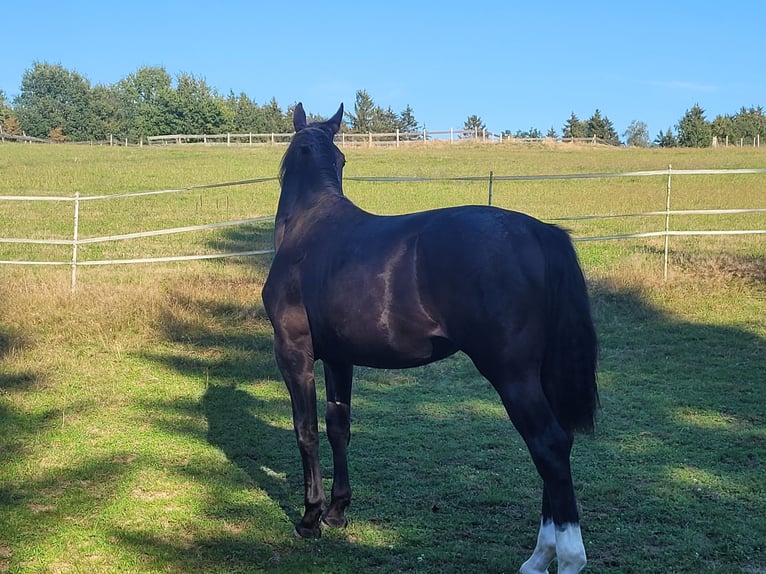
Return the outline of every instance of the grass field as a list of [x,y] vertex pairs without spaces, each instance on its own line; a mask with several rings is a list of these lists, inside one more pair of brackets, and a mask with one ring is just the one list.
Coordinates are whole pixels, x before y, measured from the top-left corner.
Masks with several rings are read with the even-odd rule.
[[[69,268],[0,266],[0,572],[466,572],[514,572],[535,546],[541,487],[522,442],[510,425],[495,394],[463,356],[409,371],[357,370],[350,464],[354,497],[347,531],[327,531],[319,541],[294,540],[290,526],[302,512],[302,472],[291,426],[289,400],[272,357],[270,329],[259,297],[270,259],[266,256],[213,262],[81,268],[77,294],[69,294]],[[573,468],[592,573],[765,573],[766,561],[766,242],[762,236],[671,239],[670,281],[662,282],[661,239],[577,244],[590,284],[601,347],[600,386],[602,405],[595,436],[578,438],[573,455]],[[277,175],[280,148],[111,148],[5,145],[0,146],[0,195],[89,195],[181,187]],[[766,167],[766,152],[757,149],[651,150],[517,146],[434,146],[402,150],[348,149],[346,176],[422,175],[435,177],[600,172],[653,169]],[[278,187],[270,183],[111,202],[82,202],[81,238],[274,214]],[[494,203],[546,218],[594,213],[623,213],[664,208],[665,178],[495,183]],[[347,182],[345,193],[364,207],[382,214],[486,200],[486,184],[459,182],[395,183]],[[269,246],[269,226],[252,226],[81,248],[82,259],[216,252]],[[675,178],[672,190],[674,209],[766,206],[766,175]],[[70,203],[0,202],[0,237],[68,238],[73,218]],[[636,219],[567,224],[577,236],[661,228],[661,222]],[[69,248],[0,244],[0,259],[70,259]],[[765,228],[763,213],[714,219],[692,217],[676,223],[696,228]],[[322,442],[323,470],[330,477],[329,446]]]

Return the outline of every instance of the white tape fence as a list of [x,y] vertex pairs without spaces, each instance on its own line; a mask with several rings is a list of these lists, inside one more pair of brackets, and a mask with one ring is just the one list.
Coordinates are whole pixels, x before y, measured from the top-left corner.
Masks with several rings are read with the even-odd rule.
[[[38,201],[69,202],[73,204],[73,231],[70,239],[0,238],[1,243],[71,246],[72,253],[71,260],[46,261],[0,260],[0,265],[71,266],[71,288],[73,293],[76,289],[78,267],[126,264],[157,263],[256,256],[272,253],[273,249],[249,250],[223,253],[123,259],[78,260],[78,247],[83,245],[193,232],[245,225],[271,220],[274,216],[266,216],[229,221],[107,236],[83,238],[79,237],[80,209],[81,202],[128,198],[195,191],[277,181],[276,177],[271,177],[180,188],[117,194],[82,196],[78,193],[70,197],[28,196],[0,196],[0,201]],[[720,215],[754,213],[766,213],[766,208],[671,210],[671,176],[700,175],[764,174],[766,169],[726,169],[672,170],[670,165],[667,170],[641,171],[614,173],[496,176],[492,172],[487,176],[447,177],[439,178],[413,177],[346,177],[345,181],[410,182],[447,181],[486,181],[489,185],[488,203],[492,204],[493,183],[499,181],[522,181],[667,176],[666,203],[664,210],[622,214],[589,215],[548,219],[557,222],[596,219],[623,218],[654,216],[665,216],[664,229],[647,232],[585,237],[573,237],[575,241],[602,241],[657,237],[664,237],[664,275],[667,280],[669,236],[745,235],[766,234],[766,229],[708,230],[683,231],[670,229],[670,217],[688,215]]]

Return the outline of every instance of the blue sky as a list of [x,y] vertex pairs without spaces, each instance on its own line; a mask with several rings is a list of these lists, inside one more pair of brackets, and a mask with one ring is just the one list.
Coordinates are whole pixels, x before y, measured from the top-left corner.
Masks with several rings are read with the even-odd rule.
[[88,78],[92,84],[111,84],[144,66],[162,66],[172,75],[192,73],[223,94],[244,92],[261,105],[275,96],[282,108],[301,100],[309,112],[330,116],[341,101],[352,108],[356,91],[364,88],[379,106],[400,112],[410,104],[419,123],[432,130],[460,128],[469,115],[477,114],[491,131],[561,128],[573,111],[580,119],[587,119],[598,109],[611,120],[620,136],[634,119],[647,123],[651,138],[675,125],[687,110],[699,102],[710,121],[718,114],[734,114],[743,106],[766,105],[766,59],[763,48],[766,2],[731,0],[722,4],[681,1],[527,2],[474,0],[470,2],[366,1],[291,2],[227,1],[36,1],[4,3],[0,87],[10,99],[18,93],[23,73],[37,61],[59,64]]

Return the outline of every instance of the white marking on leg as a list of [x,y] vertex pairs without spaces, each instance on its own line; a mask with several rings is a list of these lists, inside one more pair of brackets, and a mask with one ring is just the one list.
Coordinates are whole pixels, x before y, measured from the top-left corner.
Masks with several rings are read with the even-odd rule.
[[532,556],[520,567],[519,574],[548,574],[548,566],[552,561],[556,553],[556,534],[554,525],[552,520],[545,521],[541,520],[536,546]]
[[583,569],[586,563],[586,554],[582,539],[581,532],[579,524],[566,524],[555,527],[556,550],[556,554],[558,562],[558,572],[561,574],[577,574]]

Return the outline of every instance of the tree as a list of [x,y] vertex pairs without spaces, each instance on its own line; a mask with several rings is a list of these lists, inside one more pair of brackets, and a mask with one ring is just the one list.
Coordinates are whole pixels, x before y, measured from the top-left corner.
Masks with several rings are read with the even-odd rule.
[[0,124],[2,124],[12,115],[12,111],[7,101],[4,91],[0,88]]
[[632,121],[623,135],[628,146],[635,147],[648,147],[650,144],[648,126],[643,122],[636,120]]
[[585,130],[585,124],[572,112],[569,118],[562,129],[563,138],[567,139],[580,138],[586,137]]
[[606,116],[602,116],[600,110],[596,109],[593,115],[586,123],[585,128],[585,137],[594,137],[608,142],[614,145],[619,145],[619,137],[616,132],[611,121]]
[[547,132],[546,134],[546,138],[557,139],[558,135],[556,130],[552,125]]
[[216,92],[210,88],[204,79],[197,78],[190,74],[180,74],[177,78],[176,96],[174,100],[176,104],[176,116],[179,122],[179,132],[193,134],[203,134],[218,133],[224,128],[225,118],[223,103]]
[[658,135],[654,142],[657,146],[665,148],[673,147],[677,147],[678,143],[677,139],[672,130],[672,128],[668,128],[667,132],[665,134],[661,129]]
[[390,106],[386,110],[379,107],[375,107],[373,115],[373,120],[372,131],[379,133],[394,133],[399,127],[399,117]]
[[52,129],[48,135],[48,138],[54,142],[61,143],[66,141],[67,139],[66,135],[64,135],[62,129],[59,127]]
[[231,92],[226,101],[228,112],[231,116],[231,130],[238,133],[265,133],[265,128],[263,115],[258,105],[254,102],[243,92],[236,96]]
[[98,123],[91,107],[91,89],[89,81],[78,73],[67,70],[60,65],[35,62],[32,68],[25,71],[22,80],[20,93],[14,100],[15,111],[24,132],[35,137],[48,137],[52,130],[60,128],[62,134],[73,141],[87,140],[96,128]]
[[352,133],[393,133],[397,131],[407,133],[418,130],[418,124],[413,111],[409,105],[398,115],[390,106],[385,109],[376,105],[369,93],[364,90],[357,90],[353,111],[346,111],[345,116]]
[[269,103],[262,106],[262,110],[264,119],[265,133],[289,133],[293,131],[292,119],[292,115],[288,116],[283,112],[276,99],[272,97]]
[[372,98],[365,90],[358,90],[356,93],[354,108],[353,112],[346,111],[345,115],[349,123],[351,132],[358,133],[365,133],[372,132],[375,120],[375,111],[376,107]]
[[92,131],[87,135],[87,139],[106,140],[112,135],[122,136],[122,127],[119,120],[121,112],[121,104],[117,90],[111,86],[97,85],[91,91],[91,110],[94,117],[94,125]]
[[172,79],[165,69],[161,67],[143,67],[117,83],[116,88],[121,105],[121,111],[118,120],[121,134],[132,141],[136,141],[147,136],[177,133],[178,121],[175,113],[174,92],[172,86]]
[[414,112],[410,105],[407,105],[405,109],[399,114],[398,121],[398,127],[401,132],[406,133],[410,133],[419,131],[419,125],[415,117]]
[[22,131],[17,118],[15,116],[12,109],[7,101],[5,93],[0,89],[0,131],[12,135],[21,135]]
[[467,136],[468,138],[472,138],[479,135],[484,133],[486,129],[486,125],[484,123],[478,115],[471,115],[465,120],[463,129],[466,131],[472,131],[473,133]]
[[710,147],[712,143],[712,128],[705,118],[704,111],[697,103],[691,109],[687,110],[684,116],[677,125],[678,135],[678,145],[682,147]]
[[543,136],[542,132],[536,128],[531,128],[525,131],[521,130],[517,130],[517,131],[514,135],[515,138],[522,139],[541,139]]
[[742,107],[739,113],[736,114],[733,119],[733,126],[736,139],[742,139],[750,142],[754,141],[757,136],[762,139],[766,138],[766,116],[761,106],[748,108]]
[[2,131],[7,134],[12,135],[22,135],[22,131],[19,123],[15,116],[10,115],[3,121],[2,126]]
[[733,116],[729,115],[719,116],[715,118],[711,124],[711,132],[713,137],[717,140],[719,144],[725,144],[729,141],[734,142],[737,140]]

